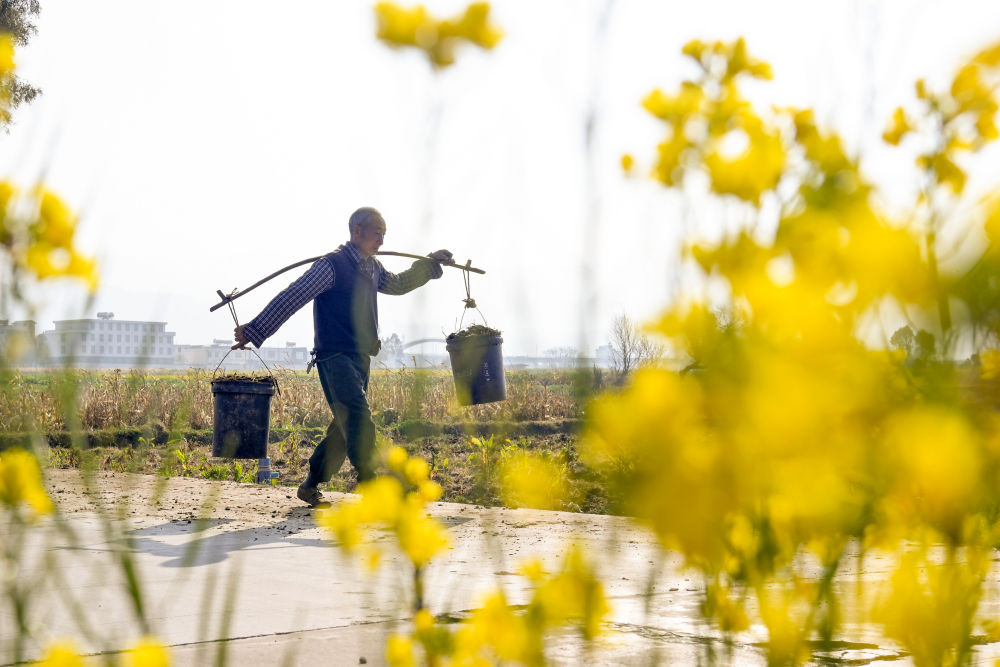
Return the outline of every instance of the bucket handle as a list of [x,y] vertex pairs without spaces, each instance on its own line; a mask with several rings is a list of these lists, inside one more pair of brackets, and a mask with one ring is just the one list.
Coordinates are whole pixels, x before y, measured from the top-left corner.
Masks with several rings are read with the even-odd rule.
[[[242,348],[244,349],[248,349],[255,354],[269,374],[272,380],[272,382],[279,396],[281,395],[279,384],[272,370],[261,357],[257,351],[252,348]],[[223,357],[213,372],[212,376],[213,380],[222,364],[228,356],[234,349],[230,349]]]
[[[465,314],[470,309],[475,309],[479,314],[485,326],[489,328],[488,322],[482,312],[478,307],[475,300],[471,296],[471,277],[468,271],[463,274],[463,281],[466,293],[466,298],[462,300],[464,304],[461,317],[456,331],[460,331],[463,327]],[[469,265],[470,260],[466,265]]]

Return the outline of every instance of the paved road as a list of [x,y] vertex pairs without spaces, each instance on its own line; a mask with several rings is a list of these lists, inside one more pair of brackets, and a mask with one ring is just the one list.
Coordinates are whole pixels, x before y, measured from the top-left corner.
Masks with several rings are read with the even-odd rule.
[[[120,519],[108,521],[80,500],[80,489],[72,471],[53,471],[50,486],[63,507],[66,530],[53,520],[35,527],[27,544],[27,577],[53,565],[62,575],[62,582],[48,581],[33,598],[31,617],[42,637],[76,637],[92,654],[126,645],[142,632],[115,554],[124,543],[137,562],[149,628],[168,644],[176,665],[211,665],[222,651],[234,665],[320,664],[329,665],[385,664],[383,646],[391,632],[406,631],[409,605],[408,569],[402,559],[391,559],[372,577],[356,559],[339,554],[314,524],[310,510],[291,498],[289,489],[133,475],[102,476],[96,483],[109,507],[125,508]],[[709,648],[728,653],[731,664],[764,664],[761,628],[754,629],[728,650],[697,621],[698,577],[683,570],[677,557],[662,558],[651,535],[622,518],[541,511],[492,509],[438,502],[431,511],[449,527],[454,547],[427,568],[427,604],[432,613],[459,615],[476,607],[481,594],[501,586],[513,604],[526,603],[529,592],[523,579],[513,574],[522,559],[538,556],[553,569],[570,541],[578,541],[599,558],[599,568],[613,607],[605,635],[586,657],[581,641],[569,634],[553,638],[549,655],[554,664],[700,664]],[[855,632],[859,642],[841,646],[827,657],[843,664],[909,662],[897,647],[880,645],[863,627]],[[0,611],[0,648],[10,647],[14,624],[9,608]],[[73,609],[79,606],[94,633],[84,643]],[[884,579],[888,567],[874,562],[858,577]],[[982,649],[976,662],[992,664],[995,644]],[[30,656],[38,656],[38,646],[29,646]]]

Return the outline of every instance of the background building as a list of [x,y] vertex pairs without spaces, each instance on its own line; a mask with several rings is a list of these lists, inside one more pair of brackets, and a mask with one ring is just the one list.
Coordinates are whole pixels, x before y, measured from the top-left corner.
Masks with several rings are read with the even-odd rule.
[[4,358],[13,361],[14,365],[21,366],[37,366],[37,355],[35,335],[35,321],[27,320],[12,322],[5,320],[0,320],[0,352],[4,353]]
[[211,345],[178,345],[176,365],[187,368],[201,368],[213,370],[225,359],[220,370],[253,370],[262,368],[261,359],[270,367],[278,366],[293,369],[305,369],[309,356],[307,348],[297,346],[295,342],[286,342],[285,347],[264,347],[258,350],[231,350],[233,340],[215,339]]
[[176,333],[165,330],[166,322],[115,320],[112,312],[101,312],[97,318],[55,321],[55,330],[45,331],[38,336],[39,360],[46,365],[106,368],[152,368],[175,366],[177,349],[173,341]]

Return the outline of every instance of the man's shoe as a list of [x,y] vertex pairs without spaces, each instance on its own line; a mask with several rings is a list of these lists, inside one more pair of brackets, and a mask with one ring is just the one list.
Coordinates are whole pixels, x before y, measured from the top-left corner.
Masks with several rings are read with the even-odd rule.
[[297,497],[310,506],[315,507],[325,502],[323,496],[323,495],[317,487],[308,485],[308,482],[304,482],[297,488]]

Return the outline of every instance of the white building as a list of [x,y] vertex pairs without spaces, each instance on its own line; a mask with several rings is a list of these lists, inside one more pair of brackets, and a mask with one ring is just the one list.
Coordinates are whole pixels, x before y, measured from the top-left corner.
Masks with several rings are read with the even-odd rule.
[[156,368],[174,366],[176,362],[177,347],[174,343],[175,332],[165,331],[166,322],[115,320],[113,313],[102,312],[94,319],[63,320],[55,322],[55,330],[45,331],[38,336],[40,360],[49,365],[104,368]]
[[176,362],[180,366],[214,370],[222,362],[219,371],[234,370],[252,370],[262,368],[261,359],[269,367],[279,366],[285,368],[304,369],[309,357],[307,348],[298,346],[293,342],[286,342],[285,347],[264,347],[258,350],[249,348],[244,350],[231,350],[232,340],[215,339],[211,345],[179,345]]
[[10,322],[6,320],[0,320],[0,353],[7,362],[17,366],[32,366],[36,364],[35,334],[36,322],[29,320]]

